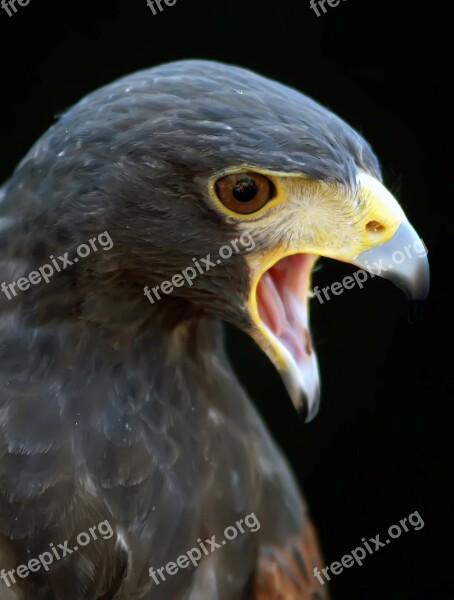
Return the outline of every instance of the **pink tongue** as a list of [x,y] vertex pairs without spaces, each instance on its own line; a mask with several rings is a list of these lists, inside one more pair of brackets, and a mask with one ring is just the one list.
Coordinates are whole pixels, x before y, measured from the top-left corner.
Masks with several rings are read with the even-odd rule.
[[298,261],[290,259],[302,258],[298,256],[286,259],[264,274],[259,282],[257,293],[259,316],[265,324],[280,340],[298,362],[308,355],[305,350],[307,330],[307,321],[305,311],[297,297],[296,292],[299,287],[301,276],[305,276]]

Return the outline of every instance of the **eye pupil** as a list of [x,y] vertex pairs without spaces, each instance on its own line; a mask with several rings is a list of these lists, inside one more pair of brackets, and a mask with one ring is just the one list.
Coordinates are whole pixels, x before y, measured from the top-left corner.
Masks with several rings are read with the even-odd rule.
[[234,184],[232,188],[232,193],[235,199],[240,202],[248,202],[254,199],[258,191],[256,182],[250,177],[246,176],[243,177]]

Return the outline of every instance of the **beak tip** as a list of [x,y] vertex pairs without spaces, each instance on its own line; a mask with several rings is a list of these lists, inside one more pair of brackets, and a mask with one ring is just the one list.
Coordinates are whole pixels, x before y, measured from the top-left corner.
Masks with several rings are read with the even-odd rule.
[[306,424],[311,422],[317,415],[319,411],[320,407],[320,392],[318,389],[315,395],[309,399],[302,391],[300,404],[298,409],[298,413],[302,421]]
[[308,412],[308,408],[306,403],[304,401],[301,406],[298,410],[298,414],[302,422],[305,423],[307,422]]

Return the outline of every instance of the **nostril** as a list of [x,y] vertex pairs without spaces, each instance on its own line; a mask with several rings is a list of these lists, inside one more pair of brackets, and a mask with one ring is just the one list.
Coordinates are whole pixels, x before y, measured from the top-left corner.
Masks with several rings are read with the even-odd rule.
[[373,233],[377,233],[382,232],[385,228],[382,224],[375,220],[371,220],[373,221],[368,222],[366,226],[366,230]]

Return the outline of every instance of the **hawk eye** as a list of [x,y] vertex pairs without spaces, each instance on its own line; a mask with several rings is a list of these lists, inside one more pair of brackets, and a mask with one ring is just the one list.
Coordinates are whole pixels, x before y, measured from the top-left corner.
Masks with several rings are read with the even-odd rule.
[[249,214],[257,211],[275,196],[275,189],[273,184],[269,179],[262,175],[255,173],[242,173],[224,177],[216,182],[216,193],[221,202],[229,209],[237,213],[244,214]]

